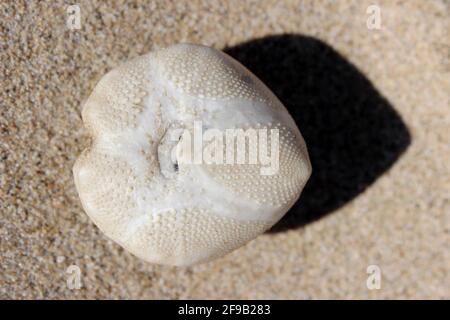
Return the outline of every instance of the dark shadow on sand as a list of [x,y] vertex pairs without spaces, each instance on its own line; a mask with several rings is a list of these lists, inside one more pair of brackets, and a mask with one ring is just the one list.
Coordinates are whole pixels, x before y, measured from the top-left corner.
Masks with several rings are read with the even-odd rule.
[[325,43],[317,39],[299,35],[280,35],[254,40],[223,50],[243,64],[261,79],[279,98],[287,108],[299,127],[306,141],[313,168],[313,173],[300,198],[293,207],[269,232],[278,232],[303,226],[332,212],[344,205],[362,192],[395,163],[411,142],[411,137],[401,118],[387,100],[376,90],[371,82],[353,65]]

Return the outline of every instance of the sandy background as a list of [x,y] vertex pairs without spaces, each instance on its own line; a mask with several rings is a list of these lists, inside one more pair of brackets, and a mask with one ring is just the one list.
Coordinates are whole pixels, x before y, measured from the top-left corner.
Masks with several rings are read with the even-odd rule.
[[[450,298],[450,94],[450,5],[448,1],[203,1],[154,1],[145,6],[137,2],[80,1],[82,30],[67,30],[65,23],[67,5],[61,2],[2,1],[0,5],[0,244],[0,298],[49,298],[53,299],[100,298]],[[71,170],[74,161],[87,143],[80,116],[82,104],[102,75],[121,62],[153,49],[183,41],[205,44],[226,50],[245,64],[266,82],[287,106],[304,135],[310,151],[314,173],[299,202],[274,229],[224,258],[191,268],[174,268],[152,265],[140,261],[103,236],[83,212],[73,182]],[[371,30],[366,27],[367,7],[374,2],[381,8],[381,30]],[[70,290],[66,284],[66,269],[75,264],[81,269],[82,289]],[[381,290],[368,290],[366,268],[376,264],[381,270]]]

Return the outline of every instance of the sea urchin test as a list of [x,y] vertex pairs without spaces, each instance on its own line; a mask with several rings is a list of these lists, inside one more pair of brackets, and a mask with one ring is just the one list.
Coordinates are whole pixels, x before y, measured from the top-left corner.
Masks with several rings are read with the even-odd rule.
[[305,143],[295,123],[283,105],[265,85],[242,65],[221,51],[199,45],[178,44],[134,59],[112,70],[102,78],[83,107],[82,116],[84,123],[92,138],[91,146],[82,152],[73,169],[75,183],[84,209],[96,225],[109,237],[135,255],[149,262],[171,265],[190,265],[220,257],[253,239],[276,223],[297,200],[311,173],[311,167]]

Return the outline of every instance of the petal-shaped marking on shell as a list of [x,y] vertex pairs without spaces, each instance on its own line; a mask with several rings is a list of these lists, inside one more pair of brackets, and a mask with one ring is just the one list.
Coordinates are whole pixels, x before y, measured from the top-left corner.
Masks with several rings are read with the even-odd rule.
[[115,236],[119,237],[126,233],[125,229],[130,219],[136,216],[136,204],[134,192],[136,188],[138,177],[136,173],[128,163],[116,157],[103,153],[99,152],[95,149],[88,149],[78,158],[74,166],[75,180],[80,196],[83,200],[83,205],[85,209],[90,216],[102,230],[111,236]]
[[187,45],[180,45],[160,51],[157,58],[161,61],[162,75],[172,83],[177,89],[186,94],[202,98],[206,98],[214,100],[219,99],[227,100],[232,99],[243,99],[251,101],[260,101],[278,107],[279,103],[262,82],[258,79],[235,60],[221,52],[207,47]]
[[103,133],[108,133],[123,130],[127,128],[131,128],[137,126],[137,119],[144,109],[143,100],[147,93],[148,79],[147,75],[149,68],[149,60],[145,55],[126,63],[111,71],[102,78],[85,104],[83,111],[83,119],[87,128],[92,132],[94,136]]
[[246,243],[269,228],[272,224],[271,222],[257,221],[244,221],[221,217],[212,214],[206,209],[189,208],[181,210],[172,210],[155,215],[146,215],[147,223],[139,223],[133,231],[133,237],[129,237],[123,245],[129,250],[145,260],[160,263],[168,263],[174,265],[186,265],[211,260],[224,255]]
[[[289,207],[296,201],[308,178],[311,170],[309,160],[305,158],[305,151],[306,147],[304,143],[290,128],[283,126],[269,124],[251,128],[255,130],[262,129],[267,129],[267,154],[270,159],[272,141],[271,141],[270,130],[275,129],[279,131],[279,165],[278,170],[275,174],[261,175],[261,167],[268,167],[260,161],[255,164],[243,163],[245,164],[210,164],[205,167],[211,175],[229,188],[238,196],[242,195],[254,200],[259,204],[264,205],[271,205],[277,207]],[[249,143],[247,139],[244,151],[247,161],[249,158]],[[237,144],[235,144],[235,150],[234,155],[237,156]],[[226,156],[226,152],[224,149],[224,160]],[[247,130],[248,126],[241,129]],[[259,152],[259,148],[255,151]]]

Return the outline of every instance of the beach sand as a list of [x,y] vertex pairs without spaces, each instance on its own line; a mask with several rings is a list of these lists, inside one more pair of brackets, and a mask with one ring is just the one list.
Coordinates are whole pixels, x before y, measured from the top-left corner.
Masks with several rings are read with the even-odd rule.
[[[0,110],[0,299],[73,299],[114,298],[156,299],[187,298],[205,299],[432,298],[450,298],[450,17],[449,1],[279,1],[190,1],[162,1],[149,3],[114,1],[111,5],[101,1],[79,1],[82,29],[70,30],[66,25],[68,2],[34,2],[18,1],[0,4],[1,74]],[[180,268],[153,265],[139,260],[105,237],[84,213],[73,182],[72,167],[75,160],[89,142],[81,120],[81,107],[102,75],[122,62],[152,50],[180,42],[198,43],[225,50],[258,75],[284,103],[295,119],[307,142],[313,166],[313,175],[298,203],[274,229],[223,258],[194,267]],[[367,285],[369,265],[380,271],[381,287],[377,289]],[[70,285],[72,265],[80,269],[81,289]],[[379,27],[374,19],[379,8],[381,18]]]

